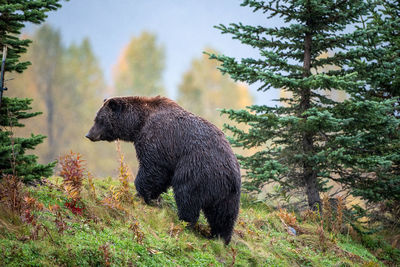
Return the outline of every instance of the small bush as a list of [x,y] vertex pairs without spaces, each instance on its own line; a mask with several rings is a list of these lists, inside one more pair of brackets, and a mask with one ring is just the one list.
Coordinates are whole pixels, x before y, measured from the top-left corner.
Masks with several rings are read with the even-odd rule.
[[88,189],[89,195],[91,199],[96,200],[97,198],[96,191],[93,179],[94,178],[92,174],[89,172],[87,173],[88,185]]
[[61,169],[59,174],[63,179],[63,187],[67,194],[68,198],[72,200],[75,203],[80,200],[81,196],[82,186],[83,181],[85,172],[84,161],[79,153],[75,153],[71,151],[70,153],[64,156],[60,157],[59,162]]
[[4,175],[1,180],[0,185],[0,202],[3,206],[11,211],[15,212],[20,215],[21,215],[24,203],[24,198],[25,194],[23,189],[23,185],[21,181],[17,176],[11,175]]
[[116,194],[116,197],[120,203],[121,202],[133,203],[133,193],[132,195],[131,189],[129,185],[129,181],[132,180],[132,175],[127,164],[125,163],[124,158],[124,154],[122,153],[119,141],[116,141],[116,145],[119,158],[118,178],[120,182],[120,185]]
[[139,223],[137,220],[134,220],[131,224],[129,228],[133,233],[134,239],[139,244],[143,244],[143,241],[145,236],[143,232],[140,228]]

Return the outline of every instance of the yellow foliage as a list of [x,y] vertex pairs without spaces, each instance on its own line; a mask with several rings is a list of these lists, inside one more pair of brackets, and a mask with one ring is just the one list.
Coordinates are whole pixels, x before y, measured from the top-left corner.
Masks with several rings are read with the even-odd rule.
[[93,180],[93,176],[89,171],[87,174],[88,181],[89,193],[89,194],[92,199],[96,199],[96,191]]
[[[117,163],[111,158],[104,156],[113,152],[113,144],[104,143],[100,145],[92,143],[84,137],[92,125],[96,112],[103,102],[107,88],[99,63],[92,50],[90,42],[86,39],[78,44],[73,44],[66,48],[61,46],[59,33],[47,25],[36,32],[28,39],[33,39],[33,43],[21,60],[32,62],[32,66],[21,74],[12,74],[14,80],[7,82],[7,86],[12,89],[7,92],[7,96],[34,98],[32,105],[34,111],[40,111],[44,114],[25,121],[27,126],[16,130],[16,135],[24,137],[30,136],[31,133],[42,134],[48,137],[35,150],[35,154],[39,156],[40,163],[47,163],[55,160],[57,156],[71,150],[76,151],[84,155],[88,162],[88,168],[94,171],[96,176],[112,175]],[[49,52],[46,48],[50,46],[56,52],[50,57],[46,56]],[[134,152],[129,154],[129,158],[134,159]]]
[[162,73],[164,69],[164,63],[165,57],[163,48],[157,44],[156,36],[148,32],[144,32],[139,36],[133,37],[128,45],[124,47],[119,57],[117,64],[113,68],[115,88],[115,94],[120,95],[137,95],[148,96],[165,95],[165,91],[162,85]]
[[134,203],[132,190],[129,185],[129,181],[132,180],[132,175],[127,165],[124,161],[124,156],[121,150],[120,143],[119,141],[116,141],[116,149],[118,153],[119,159],[118,178],[121,183],[117,186],[111,185],[109,189],[110,193],[108,197],[102,200],[102,203],[106,206],[110,208],[124,211],[125,210],[122,206],[122,203],[128,203],[132,205]]
[[130,230],[132,230],[134,237],[134,238],[138,244],[143,244],[143,240],[145,236],[143,232],[140,228],[139,223],[137,220],[135,220],[131,223],[130,228]]
[[[218,68],[221,64],[215,60],[210,60],[208,55],[203,54],[200,58],[193,60],[190,69],[184,75],[178,90],[178,103],[188,110],[212,122],[222,129],[222,124],[229,122],[229,119],[225,116],[221,118],[219,109],[227,108],[240,109],[252,104],[252,98],[249,92],[247,85],[243,83],[236,83],[228,75],[222,75]],[[210,53],[217,53],[215,50],[206,48],[205,50]]]
[[168,231],[168,234],[172,237],[176,238],[184,229],[181,224],[176,224],[172,223],[171,222],[170,227]]
[[118,151],[119,159],[119,170],[118,168],[120,185],[117,189],[115,195],[117,196],[115,196],[119,202],[124,202],[133,203],[133,195],[131,191],[131,189],[129,185],[129,181],[133,179],[130,171],[128,166],[125,162],[124,159],[124,155],[121,150],[120,143],[119,141],[116,141],[117,153]]
[[294,213],[295,212],[290,213],[285,209],[279,209],[278,215],[279,217],[285,224],[290,226],[296,229],[296,228],[298,229],[297,223],[297,219]]

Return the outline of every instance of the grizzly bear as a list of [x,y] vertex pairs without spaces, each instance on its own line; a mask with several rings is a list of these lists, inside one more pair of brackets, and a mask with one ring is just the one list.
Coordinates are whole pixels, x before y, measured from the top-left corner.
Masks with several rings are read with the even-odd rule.
[[194,227],[202,210],[210,226],[212,237],[222,237],[227,245],[230,242],[235,221],[238,215],[240,198],[241,178],[239,164],[230,146],[223,133],[215,126],[209,122],[187,111],[170,99],[162,97],[145,97],[129,96],[106,99],[96,116],[92,127],[86,137],[92,141],[113,141],[118,139],[134,143],[139,163],[139,169],[135,181],[135,185],[138,193],[147,204],[152,200],[157,198],[171,186],[173,190],[179,218]]

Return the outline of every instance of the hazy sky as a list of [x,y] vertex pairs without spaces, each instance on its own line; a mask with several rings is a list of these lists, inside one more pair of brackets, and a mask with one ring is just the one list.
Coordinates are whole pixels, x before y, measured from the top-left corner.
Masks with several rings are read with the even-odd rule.
[[[259,12],[254,13],[247,7],[241,7],[239,0],[151,0],[72,0],[63,3],[63,7],[57,11],[50,14],[46,22],[60,30],[64,44],[68,45],[72,42],[81,42],[83,38],[88,37],[104,71],[107,82],[112,84],[112,70],[123,47],[127,45],[132,37],[138,35],[143,31],[148,31],[157,35],[159,44],[165,46],[166,56],[166,69],[164,75],[164,82],[170,97],[175,98],[178,85],[181,81],[183,73],[188,69],[193,58],[200,56],[205,47],[211,47],[229,56],[242,57],[253,57],[258,55],[254,49],[241,44],[236,40],[232,40],[230,35],[224,35],[212,27],[220,23],[227,24],[234,22],[242,22],[246,24],[272,26],[276,26],[268,23],[266,16]],[[257,103],[271,103],[270,99],[278,97],[276,92],[258,93],[254,85],[250,90]]]

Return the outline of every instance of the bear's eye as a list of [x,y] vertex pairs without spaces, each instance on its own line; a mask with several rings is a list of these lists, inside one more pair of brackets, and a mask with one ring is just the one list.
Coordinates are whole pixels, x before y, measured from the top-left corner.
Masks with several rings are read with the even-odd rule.
[[102,125],[103,123],[103,121],[101,119],[97,118],[95,118],[95,124],[97,124]]

